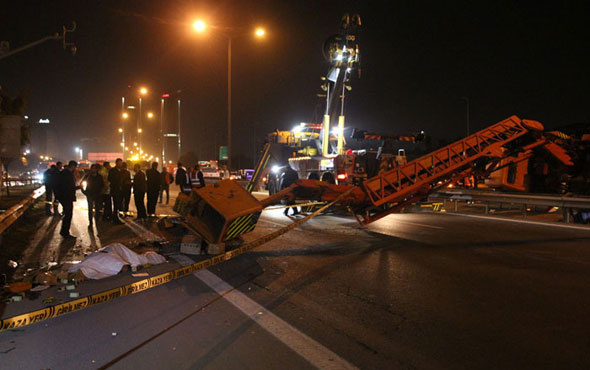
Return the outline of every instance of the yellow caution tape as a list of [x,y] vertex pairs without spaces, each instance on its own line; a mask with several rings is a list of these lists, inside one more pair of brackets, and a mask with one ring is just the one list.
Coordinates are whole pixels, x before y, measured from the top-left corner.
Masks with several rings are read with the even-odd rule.
[[22,327],[77,311],[102,303],[108,302],[118,298],[142,292],[192,274],[197,271],[213,266],[232,259],[245,253],[282,235],[316,216],[336,203],[351,192],[354,188],[342,194],[334,201],[325,205],[306,217],[296,221],[276,231],[233,250],[221,254],[177,269],[116,288],[94,294],[75,300],[0,320],[0,332],[3,331]]
[[310,202],[306,203],[296,203],[292,205],[281,206],[269,207],[263,209],[263,211],[276,210],[288,208],[297,207],[317,206],[321,206],[327,204],[324,202]]

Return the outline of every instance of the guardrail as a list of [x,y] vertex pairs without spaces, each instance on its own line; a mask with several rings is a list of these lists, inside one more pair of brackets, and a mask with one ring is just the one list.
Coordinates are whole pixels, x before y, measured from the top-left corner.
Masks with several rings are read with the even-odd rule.
[[41,186],[17,204],[7,209],[4,213],[0,214],[0,235],[15,222],[38,198],[45,194],[45,187]]
[[449,190],[451,189],[436,192],[430,195],[429,198],[436,198],[455,202],[455,211],[457,211],[458,202],[463,201],[482,202],[485,206],[485,214],[489,214],[489,207],[490,203],[503,204],[520,204],[526,213],[526,206],[558,207],[563,210],[564,220],[566,223],[570,223],[571,209],[590,209],[590,197],[549,195],[525,194],[515,194],[470,190]]

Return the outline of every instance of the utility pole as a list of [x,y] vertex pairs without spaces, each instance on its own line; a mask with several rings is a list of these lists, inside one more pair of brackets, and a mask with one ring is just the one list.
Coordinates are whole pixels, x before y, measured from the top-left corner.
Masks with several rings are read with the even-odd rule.
[[178,140],[178,160],[180,160],[181,154],[181,100],[179,97],[177,100],[178,115],[177,113],[178,123],[178,132],[177,136]]
[[165,101],[163,96],[161,99],[161,103],[160,124],[160,138],[162,145],[162,167],[166,166],[165,155],[165,140],[163,126],[164,128],[164,107]]
[[467,136],[471,135],[470,134],[470,102],[468,97],[461,97],[461,100],[465,101],[466,105],[465,118],[466,122]]

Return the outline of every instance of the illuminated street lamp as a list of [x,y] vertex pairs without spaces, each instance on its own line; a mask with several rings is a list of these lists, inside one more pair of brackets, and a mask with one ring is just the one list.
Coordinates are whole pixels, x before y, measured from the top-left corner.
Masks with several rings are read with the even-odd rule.
[[193,28],[195,31],[200,33],[201,32],[205,31],[206,27],[206,25],[204,21],[200,20],[195,20],[193,23]]
[[154,116],[155,115],[151,112],[148,112],[147,114],[147,118],[152,119]]
[[82,160],[83,158],[83,149],[79,147],[76,147],[75,150],[75,152],[79,153],[79,159]]
[[142,146],[142,142],[141,137],[142,130],[143,129],[139,128],[137,130],[139,142],[139,147],[141,150]]
[[[244,34],[236,34],[223,32],[219,32],[227,38],[228,64],[227,74],[228,78],[227,109],[227,154],[228,158],[227,162],[227,166],[231,171],[231,128],[232,124],[231,117],[231,73],[232,69],[231,65],[232,55],[232,41],[233,39],[243,35]],[[200,20],[195,20],[193,23],[193,27],[196,32],[201,33],[207,28],[204,22]],[[265,31],[263,27],[259,27],[254,30],[254,35],[258,38],[263,38],[265,35]],[[232,29],[226,28],[230,32],[234,31]]]

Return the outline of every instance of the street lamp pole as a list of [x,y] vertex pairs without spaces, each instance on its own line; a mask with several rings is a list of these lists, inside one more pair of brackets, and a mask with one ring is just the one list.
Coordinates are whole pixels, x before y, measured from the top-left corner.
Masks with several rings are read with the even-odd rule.
[[125,153],[125,138],[124,134],[125,126],[125,97],[122,97],[122,104],[121,109],[122,107],[121,115],[122,127],[121,131],[122,135],[123,149],[123,158],[126,158]]
[[178,115],[177,113],[178,123],[178,132],[177,136],[178,140],[178,160],[180,160],[181,154],[181,100],[179,97],[177,100]]
[[[137,130],[138,134],[140,134],[141,127],[142,109],[142,98],[140,95],[139,100],[138,109],[139,109],[138,113],[137,122]],[[139,143],[139,147],[141,150],[141,135],[138,135],[139,137],[138,139]]]
[[165,102],[164,98],[161,98],[161,104],[160,125],[160,138],[162,145],[162,165],[164,166],[166,162],[165,161],[165,138],[163,133],[164,119],[164,108]]
[[228,170],[231,170],[231,146],[232,148],[231,141],[232,141],[231,134],[231,127],[232,125],[231,116],[231,65],[232,39],[230,35],[228,38],[228,89],[227,97],[228,99],[227,110],[228,108],[227,117],[227,157],[228,155],[227,164]]
[[461,99],[465,101],[466,105],[466,118],[465,116],[466,121],[467,135],[468,137],[470,134],[470,102],[468,97],[462,97]]

